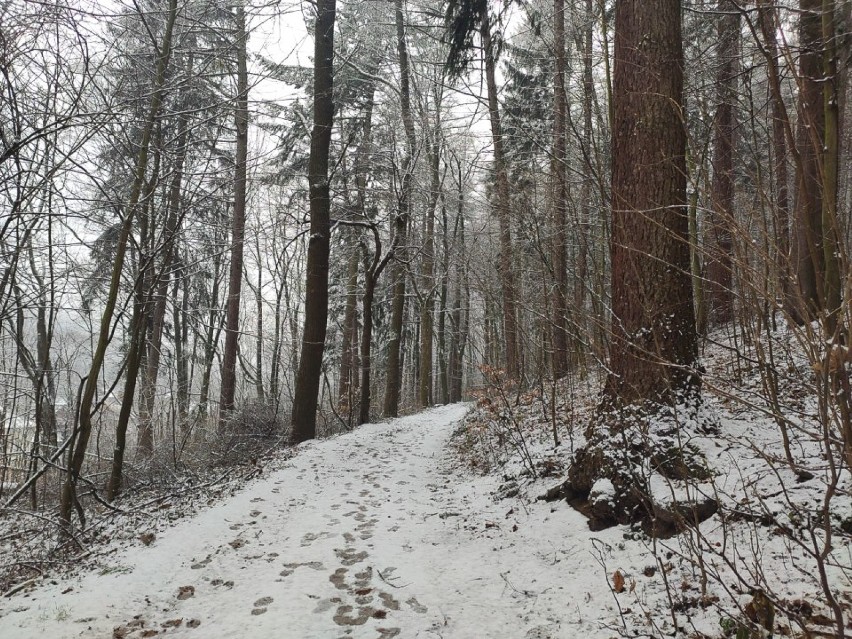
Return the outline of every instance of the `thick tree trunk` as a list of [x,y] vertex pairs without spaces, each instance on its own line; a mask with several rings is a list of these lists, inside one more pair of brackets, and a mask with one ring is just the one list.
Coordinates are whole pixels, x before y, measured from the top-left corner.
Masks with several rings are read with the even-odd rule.
[[246,207],[248,128],[249,115],[248,108],[247,37],[244,6],[239,2],[236,8],[236,23],[237,95],[235,112],[236,148],[234,187],[234,199],[230,251],[231,257],[226,312],[225,342],[221,372],[220,403],[220,425],[234,406],[236,387],[236,368],[240,323],[240,306],[243,270],[243,261]]
[[612,338],[609,370],[605,393],[609,403],[616,406],[676,403],[683,393],[699,381],[694,368],[698,351],[690,272],[690,258],[686,204],[685,125],[682,112],[683,58],[681,39],[681,9],[679,0],[621,0],[616,4],[613,153],[612,168]]
[[335,0],[318,0],[315,27],[314,77],[313,92],[313,124],[308,172],[310,195],[310,237],[308,247],[304,328],[294,398],[290,439],[293,444],[315,438],[316,434],[316,416],[319,394],[322,363],[326,336],[328,309],[328,287],[330,244],[330,209],[329,154],[334,112],[333,101],[333,77]]
[[[586,313],[586,288],[589,284],[589,251],[592,223],[592,176],[595,172],[593,161],[594,154],[592,146],[593,124],[593,103],[595,95],[595,87],[593,79],[593,35],[595,23],[592,0],[585,0],[585,18],[587,24],[584,30],[583,63],[583,154],[586,160],[586,170],[589,174],[583,180],[580,193],[581,201],[578,225],[576,231],[577,240],[574,291],[575,321],[576,341],[579,347],[577,355],[578,361],[582,358],[582,341],[593,334],[588,332],[589,324]],[[589,341],[595,342],[593,336]]]
[[[671,481],[707,479],[706,464],[698,451],[671,434],[699,422],[700,378],[697,368],[697,337],[693,305],[686,200],[686,134],[683,116],[683,62],[680,0],[616,0],[612,206],[612,337],[608,377],[598,419],[588,430],[588,444],[576,453],[566,485],[575,497],[586,498],[592,529],[641,520],[652,534],[708,518],[718,507],[712,498],[689,499],[671,506],[656,501],[649,474]],[[591,488],[604,478],[613,490],[600,500]]]
[[488,13],[483,16],[480,30],[484,51],[486,83],[493,146],[494,166],[496,181],[496,195],[494,205],[498,218],[500,242],[499,273],[503,297],[502,313],[505,350],[506,375],[511,379],[520,380],[521,368],[518,344],[518,322],[516,285],[513,264],[513,247],[511,229],[511,204],[507,164],[505,159],[496,78],[496,60]]
[[717,108],[714,126],[713,173],[711,200],[710,244],[707,273],[712,319],[717,324],[726,324],[733,318],[733,283],[732,254],[733,250],[732,237],[735,190],[734,159],[736,120],[737,81],[739,69],[740,16],[737,7],[728,0],[719,0],[717,24]]

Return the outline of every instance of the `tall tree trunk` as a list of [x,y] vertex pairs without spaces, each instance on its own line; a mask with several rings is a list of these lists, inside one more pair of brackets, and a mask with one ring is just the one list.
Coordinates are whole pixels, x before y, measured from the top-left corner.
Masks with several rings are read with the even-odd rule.
[[681,6],[679,0],[619,0],[616,5],[612,190],[612,337],[609,372],[605,390],[607,403],[616,406],[675,403],[684,391],[700,382],[693,368],[697,357],[697,338],[692,295],[686,199],[685,128],[682,111],[683,85],[683,55],[681,37]]
[[789,198],[787,164],[787,134],[786,129],[790,126],[780,87],[775,85],[780,82],[778,68],[777,24],[774,7],[768,7],[758,0],[758,20],[766,49],[770,80],[772,127],[772,146],[773,164],[772,169],[774,189],[774,209],[773,216],[775,232],[776,268],[778,281],[777,294],[784,295],[789,281],[790,261]]
[[[822,240],[825,269],[823,281],[827,332],[832,336],[839,320],[838,313],[840,309],[842,288],[840,258],[840,239],[843,235],[837,212],[837,203],[840,149],[840,110],[841,83],[839,74],[837,40],[839,36],[838,19],[834,0],[822,0],[823,81],[824,141],[822,147]],[[846,442],[851,447],[852,442]]]
[[797,146],[802,168],[797,177],[795,204],[792,261],[796,277],[798,297],[796,309],[799,321],[815,318],[824,305],[822,282],[825,270],[823,249],[821,157],[825,135],[825,118],[823,99],[822,25],[821,20],[822,0],[800,0],[799,37],[800,41]]
[[483,16],[480,30],[484,51],[486,83],[493,146],[494,166],[496,181],[496,210],[498,219],[500,240],[499,273],[503,297],[503,328],[505,344],[505,356],[506,372],[510,379],[518,380],[521,375],[521,370],[518,345],[518,322],[515,275],[513,265],[513,250],[511,230],[511,204],[507,164],[505,159],[496,78],[496,63],[494,45],[491,32],[489,18],[486,12]]
[[580,219],[576,231],[577,241],[574,292],[574,303],[576,316],[575,329],[580,337],[589,334],[587,330],[589,326],[586,315],[586,288],[588,284],[590,230],[592,226],[592,177],[594,173],[592,140],[593,130],[593,103],[595,95],[595,87],[593,79],[593,35],[595,24],[592,0],[585,0],[585,19],[587,23],[583,33],[584,37],[583,56],[583,152],[586,161],[586,169],[589,175],[584,178],[581,187]]
[[[460,261],[455,262],[454,291],[452,295],[452,310],[450,315],[451,331],[449,351],[448,373],[449,381],[449,402],[453,403],[461,401],[463,386],[463,362],[467,333],[467,308],[464,279],[464,264]],[[458,204],[456,223],[458,229],[457,246],[457,252],[461,255],[465,255],[464,190],[464,183],[462,174],[461,165],[458,166]]]
[[[350,257],[348,287],[344,326],[344,341],[342,351],[339,398],[340,403],[346,402],[351,412],[353,408],[349,399],[358,392],[360,381],[360,366],[358,354],[358,319],[357,310],[359,259],[360,249],[355,247]],[[375,95],[375,82],[371,82],[366,92],[367,100],[364,111],[362,135],[354,160],[354,169],[357,198],[356,202],[357,212],[362,221],[368,220],[367,203],[367,183],[372,147],[372,119]],[[371,76],[376,73],[378,63],[369,69]],[[363,352],[363,342],[360,347]]]
[[[189,298],[187,280],[177,269],[174,274],[173,299],[173,315],[174,337],[178,415],[181,427],[185,429],[189,411],[189,401],[191,386],[189,371],[188,334],[188,306]],[[183,295],[179,296],[181,287],[183,285]]]
[[707,271],[712,318],[718,325],[727,323],[733,318],[733,302],[732,237],[735,188],[734,173],[737,85],[739,60],[740,15],[737,7],[729,0],[719,0],[717,24],[717,107],[715,119],[710,235],[711,245]]
[[235,113],[236,147],[233,213],[230,250],[231,256],[226,314],[225,342],[221,373],[220,404],[220,425],[234,407],[236,384],[236,368],[240,321],[240,305],[243,270],[243,259],[246,207],[248,128],[249,115],[248,110],[247,36],[245,18],[245,10],[242,3],[238,3],[236,9],[237,96]]
[[137,445],[140,453],[146,456],[153,454],[153,432],[152,423],[155,404],[163,335],[171,273],[176,253],[176,239],[180,224],[180,202],[182,190],[183,167],[186,157],[188,142],[188,125],[186,116],[181,116],[177,140],[177,156],[169,189],[166,225],[161,249],[163,253],[160,271],[154,274],[150,294],[155,298],[151,315],[151,332],[147,346],[146,369],[142,378],[141,398],[138,421]]
[[77,436],[69,452],[69,463],[61,494],[59,512],[61,521],[68,526],[71,522],[72,509],[82,510],[77,501],[76,487],[81,473],[92,429],[92,409],[107,348],[111,340],[112,321],[117,301],[128,241],[144,184],[148,161],[149,148],[154,128],[158,120],[163,98],[165,81],[172,49],[172,34],[178,11],[177,0],[170,0],[165,30],[159,51],[152,93],[141,136],[133,180],[123,222],[116,243],[116,252],[105,306],[101,319],[98,336],[91,363],[79,404],[79,420]]
[[357,309],[359,262],[359,251],[357,245],[352,247],[349,258],[345,309],[342,335],[341,360],[338,394],[338,404],[349,412],[353,408],[350,396],[354,387],[357,388],[357,370],[354,365],[355,355],[354,351],[357,347]]
[[433,403],[433,356],[435,289],[434,275],[435,231],[435,214],[439,201],[441,185],[440,170],[440,103],[436,102],[436,120],[431,147],[430,160],[431,185],[429,201],[425,213],[425,233],[422,252],[422,301],[420,323],[420,367],[418,397],[419,407],[427,407]]
[[212,370],[222,329],[222,319],[219,307],[219,293],[224,273],[223,274],[222,253],[216,250],[212,259],[212,283],[207,316],[206,329],[204,339],[204,353],[202,374],[199,395],[199,404],[200,416],[204,417],[208,416],[208,407]]
[[[122,489],[126,436],[132,413],[140,372],[146,369],[146,357],[145,346],[150,315],[150,303],[155,285],[154,260],[154,193],[159,178],[161,154],[158,143],[155,153],[151,174],[142,200],[146,202],[146,213],[140,216],[138,263],[139,271],[136,275],[133,290],[133,312],[129,329],[130,339],[126,364],[124,390],[116,426],[111,471],[106,487],[107,499],[112,502]],[[143,456],[149,457],[153,450],[153,433],[150,428],[137,430],[138,443]],[[158,138],[162,141],[162,131],[158,128]]]
[[565,85],[566,60],[565,51],[565,11],[564,0],[554,0],[554,47],[555,51],[554,96],[553,154],[551,159],[553,211],[552,228],[553,262],[554,278],[551,303],[552,309],[552,318],[551,329],[553,350],[552,357],[553,374],[555,378],[563,377],[568,371],[568,284],[567,257],[567,197],[566,150],[566,127],[567,103]]
[[123,465],[126,443],[126,435],[134,402],[135,390],[142,362],[145,339],[145,295],[142,275],[140,273],[134,294],[135,297],[130,327],[130,341],[127,358],[123,396],[116,427],[116,434],[110,475],[107,484],[106,497],[107,501],[113,501],[121,491],[123,482]]
[[[416,150],[416,139],[413,116],[411,111],[410,66],[406,41],[402,0],[394,0],[398,55],[400,68],[400,106],[406,137],[406,157],[398,203],[399,208],[395,221],[394,240],[397,246],[397,254],[403,253],[407,242],[407,230],[410,217],[412,184]],[[397,417],[402,380],[401,348],[405,305],[406,280],[404,259],[397,259],[392,267],[393,297],[386,371],[386,383],[383,412],[386,417]]]
[[296,444],[316,437],[316,414],[319,396],[322,362],[325,345],[328,311],[328,286],[331,225],[330,219],[329,154],[334,112],[333,91],[334,27],[337,0],[318,0],[314,36],[315,40],[313,94],[313,123],[308,171],[310,198],[310,237],[308,245],[305,308],[305,321],[292,412],[290,441]]
[[266,401],[264,384],[263,361],[264,330],[263,325],[264,297],[263,299],[263,270],[261,266],[262,258],[259,236],[256,236],[256,245],[258,258],[257,275],[257,288],[255,293],[256,315],[255,365],[256,371],[255,385],[257,400],[262,403]]

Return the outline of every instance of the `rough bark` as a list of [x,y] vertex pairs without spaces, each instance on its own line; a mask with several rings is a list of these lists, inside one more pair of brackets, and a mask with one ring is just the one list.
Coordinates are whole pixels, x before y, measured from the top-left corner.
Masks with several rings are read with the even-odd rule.
[[[710,517],[718,506],[712,498],[661,504],[650,489],[649,472],[673,482],[708,478],[702,453],[681,438],[682,431],[699,422],[700,378],[696,368],[697,340],[692,294],[686,198],[686,133],[682,116],[683,80],[680,0],[618,0],[616,4],[612,192],[612,271],[613,325],[608,377],[598,417],[588,428],[588,443],[575,454],[566,485],[570,497],[582,500],[593,529],[641,520],[652,534],[665,534]],[[597,481],[606,480],[607,491],[596,491]]]
[[683,57],[681,37],[681,9],[679,0],[621,0],[616,4],[613,150],[612,169],[612,338],[606,396],[613,405],[630,405],[648,402],[669,404],[698,380],[693,368],[697,357],[697,338],[692,295],[686,202],[685,125],[681,109],[683,88]]
[[314,76],[313,85],[313,123],[308,172],[310,196],[310,237],[308,246],[305,309],[305,319],[294,398],[290,439],[293,444],[316,437],[316,415],[320,386],[320,380],[327,326],[330,241],[330,208],[329,153],[333,121],[333,76],[335,0],[318,0],[315,27]]

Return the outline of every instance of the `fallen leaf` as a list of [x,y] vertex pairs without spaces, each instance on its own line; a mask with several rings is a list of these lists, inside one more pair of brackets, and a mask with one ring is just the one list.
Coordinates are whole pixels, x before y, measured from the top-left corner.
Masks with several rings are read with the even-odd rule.
[[612,578],[613,588],[616,593],[622,593],[625,588],[625,579],[623,575],[620,570],[616,570]]
[[185,600],[190,598],[194,596],[195,592],[194,586],[181,586],[178,593],[177,598],[179,600]]

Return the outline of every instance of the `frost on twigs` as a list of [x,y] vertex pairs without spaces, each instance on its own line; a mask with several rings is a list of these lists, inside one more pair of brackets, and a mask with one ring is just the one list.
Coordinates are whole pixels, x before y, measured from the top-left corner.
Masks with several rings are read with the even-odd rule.
[[589,518],[589,525],[594,531],[620,524],[641,524],[647,533],[656,536],[671,536],[712,516],[718,507],[710,482],[711,476],[706,460],[693,440],[718,429],[716,418],[706,410],[696,393],[673,406],[650,405],[625,407],[615,410],[601,410],[588,429],[586,445],[575,453],[563,491],[569,501]]

